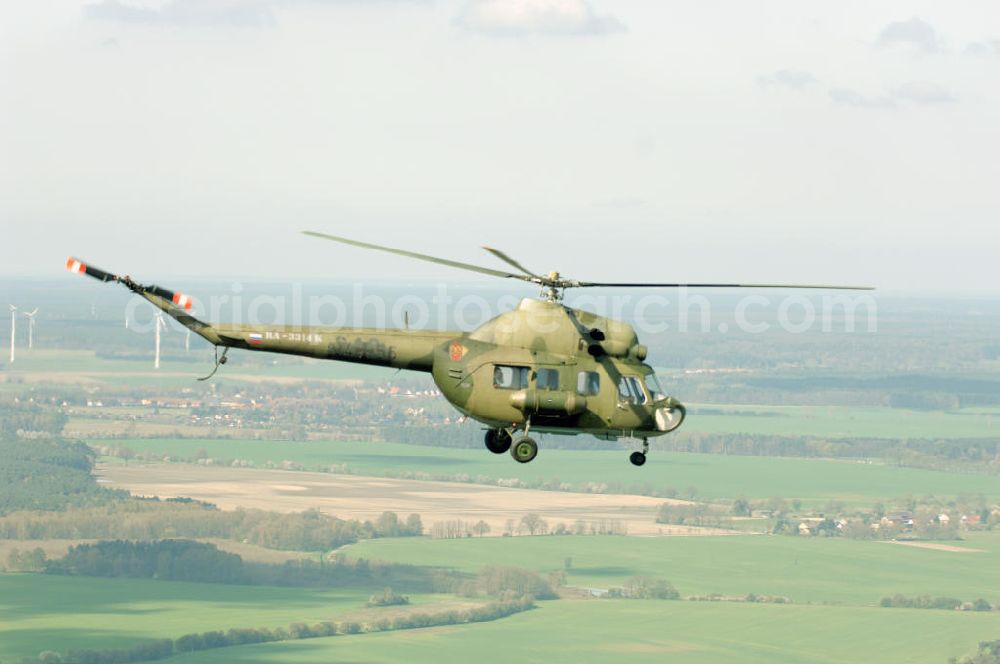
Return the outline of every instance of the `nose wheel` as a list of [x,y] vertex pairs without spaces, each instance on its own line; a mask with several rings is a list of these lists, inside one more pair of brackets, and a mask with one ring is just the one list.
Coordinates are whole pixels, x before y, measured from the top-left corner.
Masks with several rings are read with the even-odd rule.
[[630,455],[629,460],[634,466],[641,466],[645,464],[647,459],[647,455],[649,450],[649,444],[648,439],[643,439],[642,444],[642,451],[638,451],[634,452]]
[[524,436],[513,442],[510,451],[513,458],[520,463],[527,463],[531,461],[537,456],[538,450],[538,444],[531,438]]

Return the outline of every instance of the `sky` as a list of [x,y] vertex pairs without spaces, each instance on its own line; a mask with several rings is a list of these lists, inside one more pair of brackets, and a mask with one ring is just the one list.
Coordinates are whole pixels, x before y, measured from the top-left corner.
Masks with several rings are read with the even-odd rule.
[[69,254],[109,270],[162,280],[172,275],[315,279],[433,278],[463,280],[470,275],[301,236],[306,228],[504,269],[481,245],[498,247],[536,271],[556,270],[582,280],[739,281],[870,284],[889,291],[999,292],[996,249],[1000,244],[1000,4],[992,0],[885,2],[554,0],[16,0],[0,6],[0,275],[59,275]]

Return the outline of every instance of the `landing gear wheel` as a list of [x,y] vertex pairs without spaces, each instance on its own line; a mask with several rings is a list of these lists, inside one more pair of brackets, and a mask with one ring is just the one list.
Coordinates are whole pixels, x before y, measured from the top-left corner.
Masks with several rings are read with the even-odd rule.
[[646,462],[646,455],[642,452],[636,452],[632,453],[629,458],[631,463],[636,466],[643,466]]
[[491,429],[486,432],[484,441],[486,446],[489,451],[495,454],[502,454],[506,452],[510,449],[512,442],[512,438],[509,432],[503,429],[498,430]]
[[512,457],[520,463],[527,463],[531,461],[537,456],[538,450],[538,445],[534,440],[528,437],[523,437],[514,442],[510,450]]

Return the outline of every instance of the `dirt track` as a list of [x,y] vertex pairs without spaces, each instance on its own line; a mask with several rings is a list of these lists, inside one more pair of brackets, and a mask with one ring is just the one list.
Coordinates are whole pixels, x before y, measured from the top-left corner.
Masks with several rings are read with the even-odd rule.
[[631,495],[611,495],[528,490],[466,484],[278,470],[241,469],[174,464],[100,466],[97,475],[104,483],[143,495],[166,497],[184,496],[211,502],[224,509],[255,508],[284,512],[292,512],[316,508],[327,514],[347,519],[373,520],[385,511],[393,511],[403,517],[411,513],[420,514],[426,529],[438,522],[456,520],[488,523],[494,536],[503,534],[509,518],[517,522],[527,513],[537,513],[553,527],[562,522],[570,529],[577,520],[594,523],[604,520],[616,520],[624,524],[629,535],[718,535],[726,531],[659,524],[655,523],[655,512],[664,499]]

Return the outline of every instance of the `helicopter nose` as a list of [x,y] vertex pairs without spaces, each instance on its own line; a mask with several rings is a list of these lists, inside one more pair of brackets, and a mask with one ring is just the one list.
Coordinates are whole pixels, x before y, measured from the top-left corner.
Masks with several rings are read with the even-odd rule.
[[686,414],[685,408],[679,404],[673,406],[658,408],[655,413],[655,419],[658,430],[665,432],[669,432],[678,428],[682,423]]

